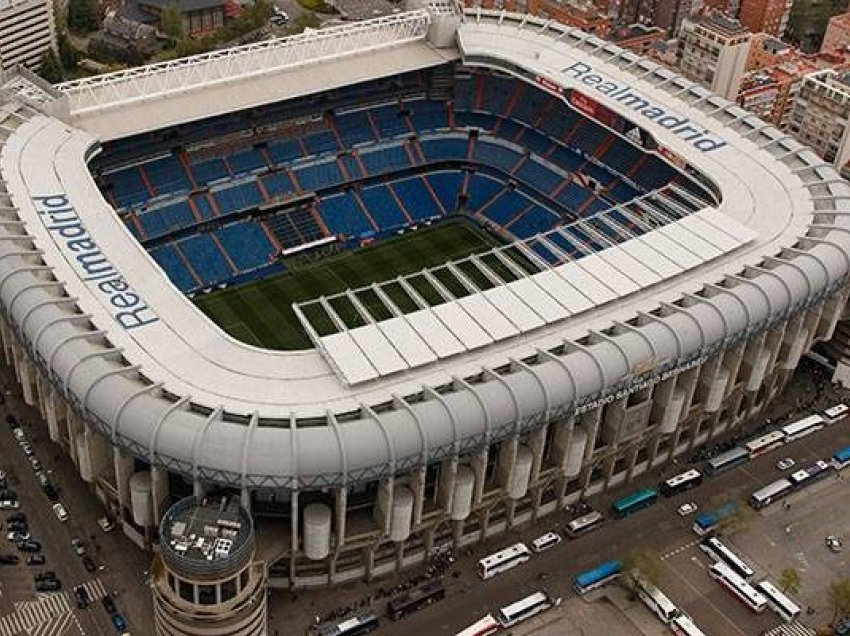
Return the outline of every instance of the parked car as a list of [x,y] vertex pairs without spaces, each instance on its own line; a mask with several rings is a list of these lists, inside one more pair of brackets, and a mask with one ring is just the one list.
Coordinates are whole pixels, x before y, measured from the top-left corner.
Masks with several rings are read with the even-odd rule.
[[28,531],[28,523],[25,521],[9,521],[7,525],[7,531],[12,532],[17,532],[24,533]]
[[54,571],[44,571],[34,575],[34,581],[41,581],[55,579],[58,577]]
[[686,502],[680,506],[677,510],[678,514],[683,517],[692,514],[697,511],[698,507],[695,503],[691,502]]
[[76,604],[79,609],[84,609],[88,607],[90,599],[88,594],[84,586],[80,585],[72,589],[73,593]]
[[30,463],[35,473],[36,472],[41,471],[43,467],[40,461],[37,457],[33,456],[29,458]]
[[532,550],[537,553],[542,552],[558,544],[562,541],[562,537],[558,534],[553,532],[548,532],[534,539],[531,544]]
[[4,554],[0,556],[0,565],[16,565],[19,561],[19,556],[12,554]]
[[42,554],[30,554],[25,561],[28,566],[38,566],[46,564],[46,557]]
[[112,531],[115,527],[114,521],[105,516],[98,518],[97,522],[99,526],[104,533],[108,533]]
[[120,614],[115,613],[111,617],[113,625],[117,631],[117,632],[121,633],[125,632],[127,626],[124,617]]
[[101,600],[102,605],[104,609],[107,613],[111,615],[116,613],[117,609],[115,604],[110,594],[106,594]]
[[7,540],[17,542],[15,543],[30,540],[31,536],[29,532],[11,531],[7,533]]
[[832,632],[833,636],[850,636],[850,617],[845,617],[837,622],[834,627]]
[[795,466],[795,461],[792,457],[787,457],[779,460],[776,464],[776,468],[781,471],[785,471]]
[[40,581],[35,584],[35,590],[38,592],[42,592],[59,591],[62,587],[60,579],[49,579],[47,580]]
[[842,541],[838,538],[832,535],[828,535],[825,539],[825,544],[828,549],[834,553],[838,553],[842,551],[843,547]]
[[11,414],[7,414],[6,418],[6,423],[13,429],[18,428],[18,425],[17,420],[15,416]]
[[64,523],[69,519],[69,515],[66,509],[61,503],[58,502],[53,504],[52,508],[55,514],[59,521]]
[[18,550],[24,552],[40,552],[42,547],[40,542],[33,540],[27,540],[29,541],[24,541],[18,544]]
[[25,432],[19,427],[13,428],[13,434],[17,442],[21,445],[26,443],[27,438]]
[[38,480],[39,484],[42,488],[46,486],[50,483],[48,475],[42,470],[36,473],[36,476]]
[[6,489],[7,485],[7,474],[4,470],[0,470],[0,488]]
[[96,572],[98,568],[97,564],[95,562],[92,558],[88,556],[84,556],[82,560],[83,565],[85,570],[90,573]]
[[0,501],[0,510],[16,510],[20,508],[20,504],[18,500],[6,499]]
[[34,449],[28,442],[21,445],[24,453],[26,457],[30,457],[34,455]]
[[86,554],[86,550],[84,542],[78,537],[73,537],[71,541],[72,546],[76,555],[79,556],[83,556]]
[[12,514],[7,517],[7,522],[22,522],[26,523],[27,519],[26,513],[18,512]]
[[7,500],[17,500],[18,498],[17,492],[11,489],[6,488],[0,491],[0,499]]
[[49,483],[43,487],[43,491],[51,503],[55,503],[58,502],[59,498],[58,492],[53,485]]

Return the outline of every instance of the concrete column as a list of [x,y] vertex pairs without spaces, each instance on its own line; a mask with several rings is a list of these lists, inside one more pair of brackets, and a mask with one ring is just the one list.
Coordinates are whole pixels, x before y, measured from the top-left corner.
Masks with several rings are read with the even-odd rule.
[[34,386],[35,379],[34,374],[34,370],[28,357],[21,347],[16,348],[20,357],[18,363],[18,367],[20,372],[19,379],[22,389],[24,403],[30,406],[35,406],[37,402],[37,393]]
[[458,455],[456,454],[449,459],[443,461],[441,465],[437,488],[437,501],[439,506],[446,511],[450,511],[452,506],[459,459]]
[[481,449],[473,454],[470,461],[470,465],[474,472],[475,476],[475,488],[473,502],[473,506],[479,505],[483,498],[486,476],[489,448],[489,446]]
[[206,495],[207,490],[205,484],[199,479],[195,478],[193,481],[193,496],[198,500],[202,500]]
[[35,367],[35,381],[37,398],[37,407],[42,420],[47,420],[47,413],[49,397],[52,392],[52,388],[50,384],[40,371]]
[[365,576],[368,581],[372,580],[375,563],[375,552],[376,548],[373,544],[364,548],[364,556]]
[[512,478],[515,466],[518,445],[519,441],[516,435],[515,435],[499,444],[497,470],[498,482],[502,489],[506,489],[509,485]]
[[391,512],[393,504],[393,495],[395,483],[395,477],[391,476],[384,479],[379,482],[377,499],[374,508],[374,517],[378,527],[381,531],[382,535],[388,535],[390,531],[391,520],[392,516]]
[[297,574],[297,560],[300,549],[300,530],[299,507],[299,491],[295,489],[290,492],[290,531],[291,535],[290,548],[289,573],[290,585],[294,585]]
[[13,363],[12,346],[13,348],[14,337],[4,319],[0,323],[0,339],[2,339],[2,350],[4,362],[7,366],[11,366]]
[[60,434],[59,427],[60,411],[64,408],[58,395],[55,389],[50,388],[45,403],[45,413],[49,436],[54,443],[59,443],[61,439]]
[[250,488],[247,486],[242,486],[240,490],[240,502],[243,508],[250,514],[252,509],[252,501]]
[[120,518],[123,523],[125,511],[131,508],[130,497],[129,480],[133,473],[133,456],[119,446],[113,446],[113,461],[116,484],[120,508]]
[[531,486],[537,483],[540,477],[543,459],[545,452],[545,445],[548,433],[548,423],[529,434],[528,444],[532,452],[532,464],[529,485]]
[[611,448],[616,448],[620,441],[623,431],[627,398],[625,397],[609,403],[604,409],[602,428],[602,438],[604,443]]
[[409,479],[409,485],[412,491],[414,498],[414,505],[412,521],[412,527],[415,528],[421,524],[423,512],[425,496],[426,474],[427,469],[424,465],[411,472]]
[[151,480],[153,509],[154,521],[158,524],[165,512],[169,493],[168,471],[160,466],[151,466]]
[[334,502],[336,521],[336,544],[341,549],[345,544],[346,537],[347,505],[347,489],[344,487],[338,487],[335,491],[335,504]]

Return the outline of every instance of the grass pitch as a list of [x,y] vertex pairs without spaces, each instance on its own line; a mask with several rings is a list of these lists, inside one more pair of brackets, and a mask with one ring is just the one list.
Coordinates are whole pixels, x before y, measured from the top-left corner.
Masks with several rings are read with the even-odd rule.
[[[247,343],[270,349],[287,350],[309,348],[311,343],[291,306],[293,302],[301,302],[409,274],[494,247],[498,242],[494,237],[468,223],[444,223],[379,242],[357,250],[344,252],[265,279],[196,297],[198,307],[230,335]],[[350,328],[364,323],[349,300],[343,298],[330,303]],[[420,275],[409,281],[417,293],[430,303],[439,303],[439,297],[432,283]],[[396,284],[387,287],[387,294],[404,313],[415,309],[409,294]],[[381,320],[390,316],[373,292],[367,291],[356,297]],[[322,335],[331,330],[330,319],[321,307],[311,306],[306,313]],[[465,292],[460,282],[443,269],[434,276],[453,293],[461,297]],[[463,265],[460,269],[479,286],[492,287],[474,266]],[[515,278],[493,259],[486,263],[502,277]]]

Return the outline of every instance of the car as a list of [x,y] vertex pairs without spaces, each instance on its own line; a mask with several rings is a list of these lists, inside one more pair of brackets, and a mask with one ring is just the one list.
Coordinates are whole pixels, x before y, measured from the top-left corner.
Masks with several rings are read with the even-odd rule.
[[558,544],[562,541],[562,537],[558,534],[554,532],[548,532],[538,537],[531,542],[532,550],[537,553],[542,552]]
[[7,533],[7,540],[16,542],[20,542],[30,540],[31,536],[29,532],[12,531]]
[[18,550],[24,552],[40,552],[42,547],[41,543],[37,541],[33,540],[28,540],[22,542],[18,544]]
[[69,515],[66,509],[62,504],[57,502],[53,504],[52,508],[55,514],[59,521],[64,523],[69,519]]
[[86,554],[86,550],[84,542],[78,537],[73,537],[71,541],[72,546],[76,555],[81,557]]
[[834,553],[838,553],[842,551],[843,547],[842,541],[838,538],[832,535],[828,535],[825,539],[825,544],[828,549]]
[[2,470],[0,470],[0,488],[6,489],[7,485],[7,475],[6,471]]
[[117,613],[117,608],[110,594],[106,594],[106,595],[102,597],[101,602],[104,609],[107,613],[111,615]]
[[62,586],[60,579],[53,579],[43,580],[36,583],[35,586],[35,590],[38,592],[46,592],[57,591],[61,590]]
[[832,632],[833,636],[850,636],[850,617],[845,617],[836,623],[834,627]]
[[11,489],[3,489],[0,493],[0,499],[9,500],[17,500],[18,498],[17,492]]
[[42,488],[46,486],[50,483],[48,475],[43,471],[37,471],[36,476],[39,483]]
[[28,566],[38,566],[46,564],[46,557],[42,554],[30,554],[25,561]]
[[684,517],[694,513],[698,510],[698,506],[693,502],[688,502],[683,504],[677,509],[677,512],[680,516]]
[[282,16],[278,15],[274,15],[269,19],[272,24],[279,26],[284,26],[287,22]]
[[0,556],[0,565],[16,565],[19,561],[19,556],[12,554],[4,554]]
[[34,581],[41,581],[55,579],[58,577],[54,571],[44,571],[34,575]]
[[124,618],[121,614],[116,613],[111,616],[112,623],[116,630],[120,633],[126,632],[126,622]]
[[32,446],[28,443],[24,443],[22,446],[23,451],[25,455],[25,456],[30,457],[34,455],[34,450]]
[[776,468],[781,471],[785,471],[788,470],[796,465],[796,463],[794,459],[790,457],[786,457],[776,462]]
[[88,607],[90,600],[88,593],[84,586],[80,585],[73,588],[73,593],[76,604],[79,609],[84,609]]
[[18,425],[16,417],[12,414],[7,414],[6,418],[6,422],[8,426],[13,429],[19,428]]
[[97,522],[100,528],[104,533],[108,533],[112,531],[115,527],[114,521],[105,516],[98,518]]
[[15,533],[26,534],[29,528],[27,522],[10,522],[7,526],[7,531],[10,533]]
[[0,510],[16,510],[20,508],[20,504],[18,500],[6,499],[0,501]]
[[83,565],[85,570],[90,573],[97,571],[98,567],[92,558],[88,556],[84,556],[82,560]]
[[58,502],[59,498],[58,492],[53,485],[48,483],[47,485],[43,487],[43,491],[51,503],[55,503]]
[[36,472],[41,471],[43,467],[40,461],[37,457],[33,456],[29,458],[30,463],[35,473]]
[[13,428],[13,434],[17,442],[21,445],[26,443],[27,438],[25,432],[19,427]]
[[26,514],[21,512],[17,512],[12,514],[7,517],[7,522],[11,523],[14,522],[20,522],[27,523],[27,518]]

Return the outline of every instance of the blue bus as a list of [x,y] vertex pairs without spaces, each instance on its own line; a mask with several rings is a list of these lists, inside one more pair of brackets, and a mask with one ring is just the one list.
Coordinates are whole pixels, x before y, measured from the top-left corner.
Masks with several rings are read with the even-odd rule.
[[837,451],[833,454],[831,463],[836,470],[841,470],[850,465],[850,446]]
[[621,518],[629,515],[653,504],[657,501],[659,494],[656,490],[645,488],[613,502],[612,509],[616,517]]
[[693,531],[700,536],[704,536],[711,533],[727,518],[735,514],[737,507],[735,502],[730,500],[714,510],[703,513],[697,516],[692,527]]
[[715,475],[722,472],[743,464],[749,461],[750,455],[747,449],[740,447],[735,447],[707,461],[707,472],[711,475]]
[[614,580],[620,576],[622,569],[622,565],[620,561],[616,560],[611,560],[600,565],[593,569],[577,575],[573,580],[573,587],[577,593],[581,595],[585,594]]

